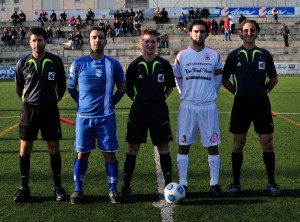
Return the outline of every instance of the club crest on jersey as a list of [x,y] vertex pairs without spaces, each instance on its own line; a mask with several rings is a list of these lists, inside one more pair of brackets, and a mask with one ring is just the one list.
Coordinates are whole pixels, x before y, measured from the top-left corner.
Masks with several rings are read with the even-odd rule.
[[265,70],[265,62],[259,62],[259,67],[257,67],[261,70]]
[[102,70],[100,69],[96,69],[96,75],[97,77],[101,77],[102,73]]
[[48,72],[48,80],[55,80],[55,72]]
[[158,82],[164,82],[165,76],[164,74],[158,74]]
[[217,142],[219,137],[217,133],[213,133],[210,139],[210,140],[212,143],[216,143]]
[[206,60],[210,60],[210,55],[207,53],[205,53],[204,58]]

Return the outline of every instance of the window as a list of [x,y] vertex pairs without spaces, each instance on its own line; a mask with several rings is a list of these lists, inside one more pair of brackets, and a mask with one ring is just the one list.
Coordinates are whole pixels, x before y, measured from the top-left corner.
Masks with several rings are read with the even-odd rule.
[[5,8],[1,8],[1,11],[5,11]]
[[19,7],[14,7],[14,11],[19,11]]
[[80,2],[80,0],[73,0],[76,2]]
[[14,4],[19,4],[20,3],[19,0],[14,0]]
[[0,0],[1,5],[2,4],[6,4],[6,0]]

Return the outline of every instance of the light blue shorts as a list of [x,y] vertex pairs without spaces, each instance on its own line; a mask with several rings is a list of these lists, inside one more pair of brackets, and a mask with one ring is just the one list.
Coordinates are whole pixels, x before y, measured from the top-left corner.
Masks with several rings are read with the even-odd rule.
[[82,153],[91,152],[95,147],[96,138],[97,140],[99,149],[104,152],[116,152],[119,148],[116,131],[116,120],[115,113],[108,116],[96,118],[88,118],[77,116],[76,121],[76,131],[75,150]]

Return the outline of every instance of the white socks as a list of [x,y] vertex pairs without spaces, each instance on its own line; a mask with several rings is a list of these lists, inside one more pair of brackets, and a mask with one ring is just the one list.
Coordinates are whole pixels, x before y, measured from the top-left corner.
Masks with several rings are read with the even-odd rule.
[[208,162],[210,169],[210,186],[217,185],[218,183],[219,174],[220,168],[220,155],[208,155]]

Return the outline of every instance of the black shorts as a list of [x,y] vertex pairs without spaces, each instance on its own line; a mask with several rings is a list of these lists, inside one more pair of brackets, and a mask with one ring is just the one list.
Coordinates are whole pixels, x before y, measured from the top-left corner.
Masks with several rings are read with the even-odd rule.
[[268,134],[274,132],[274,127],[273,120],[271,112],[271,107],[269,99],[267,95],[261,97],[253,98],[235,97],[233,106],[231,114],[230,132],[236,134],[246,134],[252,121],[254,125],[255,132],[259,134]]
[[53,141],[61,139],[62,137],[61,127],[59,117],[59,110],[57,105],[47,106],[33,106],[29,104],[24,103],[22,107],[20,115],[19,130],[19,139],[27,141],[33,141],[37,139],[38,131],[41,130],[41,134],[44,141]]
[[169,113],[168,107],[166,103],[150,105],[145,105],[133,103],[130,111],[128,120],[127,125],[127,129],[126,142],[136,144],[146,143],[148,130],[149,129],[152,142],[154,146],[162,145],[167,143],[173,140],[170,124]]

